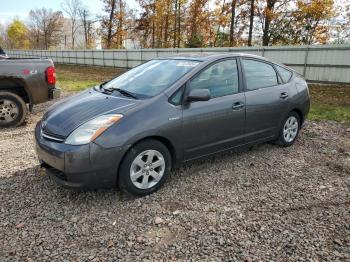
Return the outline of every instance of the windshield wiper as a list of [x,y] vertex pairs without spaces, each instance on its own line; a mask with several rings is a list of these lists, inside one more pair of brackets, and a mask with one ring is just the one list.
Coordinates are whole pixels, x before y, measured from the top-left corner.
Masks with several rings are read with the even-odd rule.
[[115,90],[122,94],[122,95],[133,98],[134,99],[138,99],[138,97],[134,94],[133,93],[123,89],[117,88],[113,88],[113,87],[111,88],[107,88],[110,90]]
[[106,81],[104,82],[99,85],[100,89],[102,89],[103,88],[104,90],[103,86],[109,82],[110,81]]

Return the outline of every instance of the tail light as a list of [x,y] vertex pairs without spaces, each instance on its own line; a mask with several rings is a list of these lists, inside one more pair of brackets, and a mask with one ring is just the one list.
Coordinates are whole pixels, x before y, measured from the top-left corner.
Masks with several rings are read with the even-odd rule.
[[56,81],[56,75],[55,68],[52,66],[51,66],[46,69],[46,79],[48,84],[51,85],[55,85]]

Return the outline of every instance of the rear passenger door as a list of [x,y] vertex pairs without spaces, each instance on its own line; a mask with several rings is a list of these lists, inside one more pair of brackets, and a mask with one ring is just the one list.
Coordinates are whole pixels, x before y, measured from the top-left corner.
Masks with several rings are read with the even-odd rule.
[[289,108],[288,89],[287,85],[280,83],[277,72],[275,70],[272,64],[269,63],[262,60],[250,58],[241,58],[242,69],[245,81],[246,109],[246,122],[245,131],[248,141],[262,140],[273,136],[278,132],[281,121],[286,114]]

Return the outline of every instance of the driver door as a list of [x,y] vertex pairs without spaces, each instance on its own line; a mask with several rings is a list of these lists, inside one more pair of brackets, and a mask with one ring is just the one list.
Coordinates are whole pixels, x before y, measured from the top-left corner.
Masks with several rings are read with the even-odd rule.
[[243,134],[245,122],[245,97],[244,93],[240,91],[239,85],[238,68],[236,59],[227,59],[211,64],[186,84],[187,91],[194,89],[209,89],[212,98],[208,101],[202,101],[186,103],[183,108],[183,127],[184,155],[186,160],[188,160],[220,151],[236,146],[243,143]]

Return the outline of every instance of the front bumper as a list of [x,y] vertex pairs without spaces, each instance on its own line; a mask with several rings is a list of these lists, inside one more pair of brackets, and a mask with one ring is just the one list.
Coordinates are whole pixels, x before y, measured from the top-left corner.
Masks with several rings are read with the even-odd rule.
[[59,98],[61,94],[61,89],[59,87],[56,87],[49,89],[49,98],[50,100]]
[[94,143],[78,146],[74,146],[49,140],[42,137],[41,134],[41,122],[39,122],[35,129],[36,151],[40,162],[45,169],[47,174],[55,181],[65,187],[72,188],[87,189],[107,187],[112,187],[116,185],[117,179],[117,173],[124,151],[120,147],[112,148],[104,148]]

